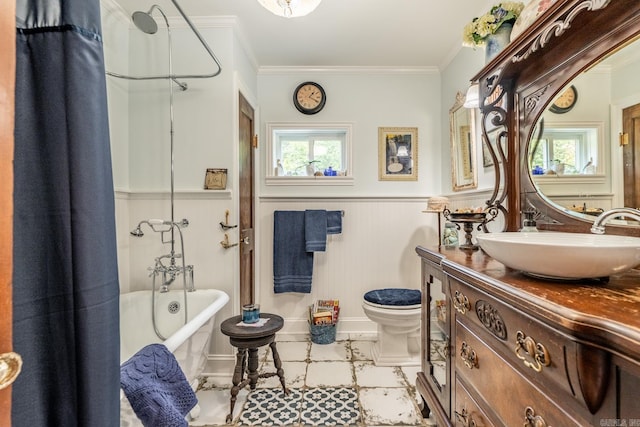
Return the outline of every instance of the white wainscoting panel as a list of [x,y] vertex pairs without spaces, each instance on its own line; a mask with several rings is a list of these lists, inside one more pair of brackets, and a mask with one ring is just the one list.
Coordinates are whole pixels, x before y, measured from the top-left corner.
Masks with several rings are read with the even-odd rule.
[[[261,199],[258,222],[259,236],[258,249],[260,266],[257,281],[257,298],[263,312],[277,313],[285,319],[285,326],[281,333],[299,337],[308,336],[307,307],[318,299],[339,299],[341,308],[338,333],[358,334],[375,332],[375,325],[366,318],[361,307],[362,296],[369,290],[388,287],[420,288],[420,261],[415,251],[416,246],[436,245],[438,239],[436,215],[421,212],[426,208],[426,199],[380,198],[346,199]],[[312,290],[310,294],[289,293],[275,294],[273,290],[273,219],[275,210],[302,210],[307,209],[343,210],[343,234],[328,236],[326,252],[315,252]]]

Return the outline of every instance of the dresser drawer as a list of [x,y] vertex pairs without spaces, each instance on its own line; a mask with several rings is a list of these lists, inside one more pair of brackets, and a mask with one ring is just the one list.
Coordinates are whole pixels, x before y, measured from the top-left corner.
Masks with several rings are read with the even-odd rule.
[[465,427],[469,426],[482,427],[490,427],[494,425],[473,397],[469,393],[462,383],[456,378],[455,391],[456,389],[456,405],[454,411],[453,422],[455,426],[460,426]]
[[578,385],[572,383],[568,374],[568,366],[567,355],[576,355],[576,344],[568,338],[551,329],[534,319],[498,301],[489,295],[479,290],[452,278],[450,282],[450,290],[452,305],[456,318],[461,317],[486,333],[485,339],[489,345],[515,366],[519,367],[520,371],[537,384],[547,387],[551,384],[557,385],[560,390],[559,394],[575,398]]
[[[505,426],[540,425],[569,427],[584,425],[584,420],[577,421],[551,401],[540,389],[530,382],[497,353],[493,352],[488,344],[461,322],[457,320],[456,324],[455,365],[456,372],[459,381],[463,381],[472,390],[485,401],[486,408],[491,408],[491,412],[495,413],[500,423]],[[537,416],[546,423],[536,423]],[[457,395],[454,408],[459,408]]]

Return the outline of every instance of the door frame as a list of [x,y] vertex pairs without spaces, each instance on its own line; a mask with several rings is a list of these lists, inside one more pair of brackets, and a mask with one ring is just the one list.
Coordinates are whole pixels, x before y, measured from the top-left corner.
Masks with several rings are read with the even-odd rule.
[[640,103],[640,92],[621,99],[611,105],[610,138],[611,157],[609,174],[611,174],[612,203],[612,207],[620,207],[624,206],[624,185],[623,170],[624,166],[623,159],[623,152],[622,147],[618,144],[619,136],[623,131],[623,109],[627,108]]
[[[240,102],[239,100],[241,95],[254,110],[253,125],[253,130],[255,135],[259,134],[259,110],[257,102],[257,97],[253,95],[246,84],[245,85],[237,74],[234,78],[234,86],[235,120],[234,131],[237,143],[234,148],[235,154],[235,167],[239,167],[239,151],[240,135],[239,128]],[[253,276],[254,288],[252,293],[254,301],[259,301],[259,287],[256,287],[257,279],[260,275],[260,266],[258,253],[257,249],[260,241],[258,232],[259,204],[257,203],[259,190],[258,165],[260,158],[259,152],[260,142],[258,142],[258,148],[254,148],[253,179],[254,194],[252,199],[253,211],[254,243],[254,259]],[[235,263],[237,277],[233,300],[234,304],[233,310],[240,310],[242,299],[247,297],[243,294],[241,296],[240,269],[240,248],[238,251]],[[235,202],[236,213],[240,211],[240,196],[238,192]],[[235,178],[236,188],[239,188],[239,173],[235,173]],[[240,238],[240,230],[238,230],[238,238]]]
[[[12,351],[12,291],[13,219],[13,168],[14,146],[15,90],[16,38],[15,11],[15,0],[1,0],[0,7],[2,11],[0,15],[0,313],[0,353],[6,353]],[[11,425],[11,385],[0,391],[0,425]]]

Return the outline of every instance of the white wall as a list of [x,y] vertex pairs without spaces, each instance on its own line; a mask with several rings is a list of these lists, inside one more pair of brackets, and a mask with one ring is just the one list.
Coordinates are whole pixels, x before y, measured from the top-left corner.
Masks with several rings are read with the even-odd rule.
[[[440,94],[440,76],[436,69],[392,70],[362,69],[262,69],[259,74],[260,128],[262,140],[266,141],[265,127],[268,122],[320,123],[335,122],[353,122],[353,136],[352,169],[354,180],[353,186],[296,187],[292,186],[267,186],[262,179],[259,187],[261,196],[299,195],[332,196],[422,196],[439,191],[441,174],[440,145],[441,134],[438,101]],[[378,127],[418,127],[418,181],[378,181]],[[327,93],[326,107],[318,114],[307,116],[298,112],[292,104],[292,92],[298,84],[307,80],[315,81],[321,84]],[[266,144],[261,144],[259,170],[260,177],[265,177],[266,157]]]
[[[424,198],[404,199],[389,197],[385,198],[296,198],[288,199],[270,198],[261,200],[259,217],[257,223],[261,238],[258,248],[260,267],[260,274],[257,281],[259,302],[263,311],[278,313],[285,318],[285,326],[280,334],[298,338],[308,336],[307,307],[318,299],[339,299],[341,306],[338,333],[365,334],[375,332],[375,325],[366,318],[361,308],[362,297],[366,291],[379,288],[398,287],[420,289],[420,261],[414,250],[417,245],[429,245],[437,242],[436,217],[421,212],[426,206]],[[312,290],[310,294],[289,293],[277,294],[273,293],[273,211],[278,210],[303,210],[307,209],[344,210],[342,234],[328,236],[326,251],[314,253],[314,264]]]
[[[466,93],[472,77],[484,66],[484,49],[461,48],[442,72],[441,104],[442,116],[441,124],[443,136],[443,159],[450,159],[443,161],[442,192],[446,194],[453,192],[451,158],[451,151],[449,125],[449,111],[455,102],[457,92]],[[479,190],[489,188],[493,188],[495,174],[492,168],[483,168],[482,149],[479,124],[476,129],[476,166]],[[477,124],[480,118],[480,110],[476,109]],[[478,190],[467,190],[462,193],[474,192]]]
[[[425,209],[428,196],[440,194],[442,170],[441,149],[440,75],[436,69],[417,69],[403,70],[363,68],[291,69],[268,68],[259,70],[260,129],[262,138],[259,163],[258,252],[258,298],[264,310],[277,312],[286,319],[282,334],[307,335],[306,308],[318,298],[339,299],[342,305],[338,333],[371,333],[376,327],[364,316],[360,304],[365,291],[383,287],[420,288],[420,262],[414,250],[417,244],[428,245],[437,243],[437,218],[420,212]],[[298,186],[266,185],[264,179],[267,161],[266,124],[270,122],[315,123],[348,122],[353,124],[352,147],[353,186]],[[344,210],[343,234],[330,237],[326,253],[315,254],[312,294],[273,294],[273,211],[278,210],[302,210],[306,209]],[[378,127],[418,127],[418,181],[378,181]],[[317,115],[305,116],[296,110],[292,102],[293,91],[298,84],[308,80],[319,82],[328,94],[325,108]]]

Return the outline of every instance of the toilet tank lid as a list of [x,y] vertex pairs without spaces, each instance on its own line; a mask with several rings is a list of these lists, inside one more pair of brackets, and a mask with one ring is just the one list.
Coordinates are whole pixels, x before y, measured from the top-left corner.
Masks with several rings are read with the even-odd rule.
[[368,302],[381,305],[398,306],[404,306],[420,304],[421,302],[421,290],[400,288],[386,288],[384,289],[378,289],[369,291],[364,295],[364,299]]

